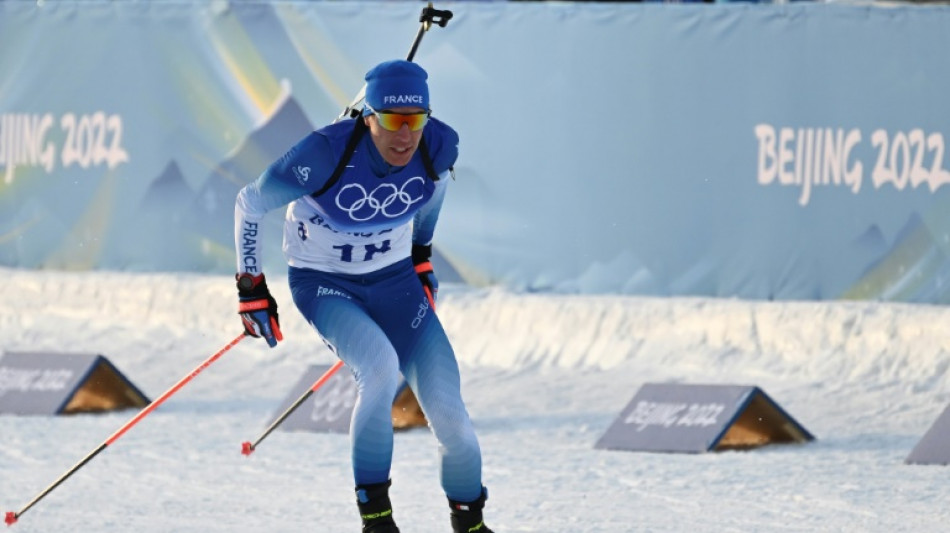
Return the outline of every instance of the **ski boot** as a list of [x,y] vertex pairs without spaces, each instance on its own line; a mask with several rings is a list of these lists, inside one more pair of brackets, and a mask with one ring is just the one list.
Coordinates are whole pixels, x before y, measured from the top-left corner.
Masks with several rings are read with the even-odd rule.
[[381,483],[356,486],[357,503],[362,521],[362,533],[400,533],[392,517],[392,505],[387,491],[391,485],[391,480]]
[[481,496],[473,502],[460,502],[449,499],[449,505],[451,509],[451,523],[454,533],[494,533],[484,523],[482,514],[482,510],[487,499],[487,491],[483,486]]

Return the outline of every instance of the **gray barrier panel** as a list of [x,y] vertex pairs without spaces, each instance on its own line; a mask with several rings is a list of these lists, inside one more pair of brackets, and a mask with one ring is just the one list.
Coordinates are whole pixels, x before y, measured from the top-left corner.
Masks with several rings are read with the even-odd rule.
[[145,406],[151,401],[105,357],[95,354],[70,354],[39,352],[11,352],[0,356],[0,414],[40,415],[69,414],[84,412],[97,412]]
[[646,383],[641,388],[595,445],[599,449],[663,452],[698,453],[731,449],[748,449],[774,443],[803,442],[813,440],[813,436],[793,419],[759,388],[753,386],[670,384]]
[[908,464],[936,464],[943,465],[950,464],[950,428],[950,405],[942,413],[904,461]]
[[[356,384],[350,372],[342,369],[337,372],[303,404],[297,409],[281,424],[280,429],[287,431],[310,431],[340,433],[348,433],[352,411],[357,398]],[[314,365],[309,367],[290,391],[275,413],[274,421],[302,395],[329,369],[331,365]]]
[[[311,395],[310,399],[293,412],[279,427],[286,431],[305,431],[339,433],[348,433],[353,409],[357,398],[356,384],[350,372],[341,370],[337,372],[320,388]],[[406,429],[426,426],[427,422],[411,390],[403,383],[395,398],[392,410],[394,429]],[[315,382],[329,369],[331,365],[313,365],[307,370],[290,391],[276,412],[271,423],[312,387]]]

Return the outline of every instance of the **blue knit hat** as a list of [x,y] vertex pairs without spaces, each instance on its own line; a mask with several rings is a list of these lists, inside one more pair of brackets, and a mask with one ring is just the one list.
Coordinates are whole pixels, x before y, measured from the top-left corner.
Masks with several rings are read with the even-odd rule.
[[[366,82],[365,101],[370,106],[377,111],[397,107],[418,107],[429,110],[429,96],[427,84],[427,72],[417,64],[403,60],[394,60],[381,63],[369,71],[365,77]],[[364,107],[363,115],[367,115],[371,112]]]

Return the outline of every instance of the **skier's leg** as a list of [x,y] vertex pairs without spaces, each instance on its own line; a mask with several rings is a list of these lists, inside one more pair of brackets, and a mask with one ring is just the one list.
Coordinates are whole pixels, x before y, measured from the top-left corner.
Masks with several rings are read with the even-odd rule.
[[355,485],[369,485],[383,483],[389,480],[392,457],[393,435],[391,408],[400,380],[397,355],[386,335],[369,315],[363,304],[357,298],[358,288],[352,287],[344,280],[313,272],[299,273],[292,270],[291,284],[295,302],[302,313],[351,371],[356,379],[358,395],[351,422],[352,460]]
[[442,326],[429,304],[421,285],[411,265],[407,262],[403,271],[389,280],[385,286],[375,286],[370,311],[386,333],[399,354],[402,373],[415,394],[440,445],[442,486],[449,498],[458,501],[474,501],[482,495],[481,472],[481,453],[475,433],[461,395],[459,370],[454,352]]
[[474,501],[482,495],[481,469],[482,465],[480,447],[471,421],[462,398],[459,371],[453,350],[439,321],[434,316],[420,327],[419,340],[412,351],[404,356],[403,373],[414,392],[434,434],[440,445],[442,487],[449,499],[459,501]]
[[412,350],[403,356],[403,373],[414,392],[440,445],[442,486],[448,498],[451,511],[450,518],[454,533],[493,533],[484,523],[482,511],[487,499],[487,491],[481,484],[481,452],[473,427],[461,396],[459,371],[454,352],[438,319],[434,316],[419,327],[419,336]]

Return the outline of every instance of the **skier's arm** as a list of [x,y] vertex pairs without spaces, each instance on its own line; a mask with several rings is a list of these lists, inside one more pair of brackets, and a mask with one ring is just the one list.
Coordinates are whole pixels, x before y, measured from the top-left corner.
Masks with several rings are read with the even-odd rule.
[[[269,292],[262,266],[262,222],[267,212],[290,202],[320,187],[327,178],[324,171],[332,159],[328,144],[323,136],[312,134],[296,145],[281,158],[269,166],[258,178],[241,189],[236,197],[234,215],[237,270],[236,278],[239,301],[238,312],[247,335],[264,338],[270,347],[275,347],[283,338],[280,329],[277,303]],[[310,179],[311,173],[324,179]]]
[[263,239],[261,232],[261,224],[267,212],[285,205],[298,198],[318,190],[332,173],[334,161],[328,141],[323,135],[312,133],[292,148],[283,156],[272,164],[254,181],[248,184],[239,191],[235,203],[235,248],[237,252],[237,273],[262,274],[261,254]]

